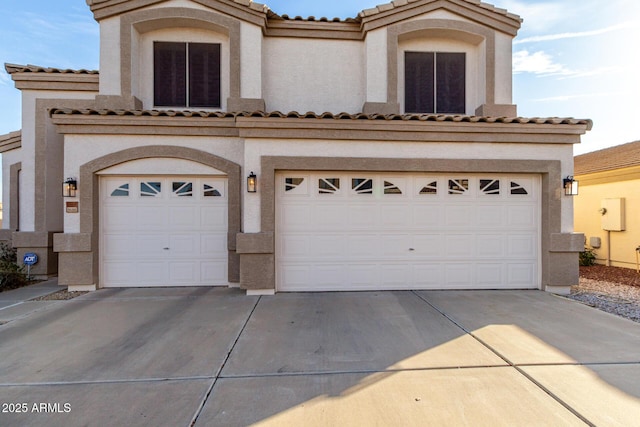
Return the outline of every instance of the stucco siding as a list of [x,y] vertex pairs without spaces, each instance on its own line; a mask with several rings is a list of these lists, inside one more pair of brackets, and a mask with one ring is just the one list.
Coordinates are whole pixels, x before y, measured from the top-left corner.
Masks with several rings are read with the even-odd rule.
[[[61,157],[56,151],[61,151],[62,137],[56,134],[55,129],[49,124],[48,113],[45,109],[38,109],[37,104],[39,100],[53,99],[61,100],[60,104],[64,105],[64,99],[75,100],[81,99],[88,100],[94,99],[95,94],[91,92],[61,91],[46,91],[22,90],[22,150],[24,154],[22,164],[20,200],[19,221],[21,231],[36,231],[35,209],[37,175],[44,175],[49,178],[58,176],[62,163]],[[36,165],[36,161],[45,161],[46,167]],[[58,228],[61,224],[59,217],[53,220]],[[52,209],[51,204],[47,204],[44,209]],[[61,194],[57,190],[55,194]],[[36,139],[40,137],[40,142]]]
[[445,10],[440,9],[413,17],[406,21],[415,21],[425,19],[447,19],[468,22],[472,22],[472,21],[462,16],[452,12]]
[[187,7],[193,9],[208,10],[210,9],[206,7],[189,0],[169,0],[159,4],[149,7],[149,9],[159,7]]
[[241,66],[241,97],[257,99],[262,98],[262,46],[263,42],[261,29],[257,26],[246,23],[242,23],[241,28],[241,56],[240,60]]
[[[372,143],[368,141],[334,141],[312,140],[298,141],[294,140],[246,139],[245,146],[244,169],[254,171],[260,183],[261,161],[262,156],[293,156],[308,157],[313,156],[359,158],[404,158],[502,160],[508,159],[529,160],[561,160],[563,170],[569,170],[572,166],[572,147],[564,145],[557,146],[517,144],[463,143],[423,143],[390,141],[385,143]],[[260,192],[252,194],[243,192],[244,201],[243,220],[246,233],[261,232]],[[572,232],[573,221],[570,198],[565,197],[561,199],[562,207],[561,232]],[[562,183],[558,181],[556,189],[558,195],[562,188]],[[501,172],[498,168],[495,172]]]
[[496,62],[495,67],[495,104],[512,104],[512,40],[511,36],[499,32],[495,32],[495,48],[496,52],[495,59]]
[[264,92],[268,110],[308,112],[361,112],[365,99],[364,46],[362,42],[335,40],[267,38],[264,45]]
[[61,184],[64,180],[63,173],[64,156],[63,149],[63,143],[64,137],[56,132],[55,126],[51,122],[47,120],[46,125],[46,168],[45,175],[46,195],[45,208],[47,213],[46,218],[46,230],[59,231],[63,230],[63,219],[60,207],[62,203]]
[[2,153],[2,180],[3,184],[2,201],[3,204],[2,209],[2,229],[11,229],[11,215],[12,211],[19,211],[11,206],[11,197],[13,189],[11,187],[11,165],[19,163],[23,161],[23,149],[19,148],[6,152]]
[[387,102],[387,86],[388,82],[387,63],[387,49],[386,45],[387,35],[387,31],[385,27],[368,33],[365,40],[366,48],[366,94],[368,102]]
[[119,16],[111,18],[105,19],[100,22],[100,79],[99,83],[101,95],[121,95],[121,87],[120,83],[121,79],[121,65],[120,20]]
[[[600,237],[602,247],[595,249],[597,256],[597,262],[605,265],[609,248],[610,252],[611,265],[621,267],[636,268],[635,250],[640,244],[640,227],[638,221],[640,217],[640,176],[636,175],[636,179],[630,180],[589,185],[583,185],[584,177],[577,177],[580,181],[579,195],[574,197],[575,219],[575,231],[584,233],[588,244],[591,237]],[[602,206],[602,199],[625,198],[625,205],[626,227],[625,231],[614,231],[608,232],[602,229],[602,214],[600,210]],[[610,233],[610,246],[607,237]]]
[[[156,136],[130,136],[92,135],[67,135],[65,139],[65,165],[64,170],[65,176],[79,177],[80,171],[80,166],[104,155],[135,147],[158,145],[187,147],[214,154],[238,164],[242,164],[244,155],[243,147],[236,139],[228,138],[188,137]],[[64,233],[80,233],[80,220],[78,214],[64,214]],[[139,174],[143,174],[148,170],[147,166],[141,166]],[[198,169],[198,173],[202,170]]]

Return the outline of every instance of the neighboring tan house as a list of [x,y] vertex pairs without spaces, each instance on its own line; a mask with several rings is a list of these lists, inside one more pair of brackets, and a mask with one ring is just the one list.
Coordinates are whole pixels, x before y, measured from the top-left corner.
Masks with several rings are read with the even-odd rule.
[[[538,289],[563,293],[578,281],[577,253],[582,250],[584,237],[573,233],[573,198],[564,195],[562,179],[573,174],[573,146],[591,126],[591,121],[566,118],[519,118],[512,102],[512,41],[521,25],[520,17],[476,0],[401,0],[362,11],[355,19],[291,18],[247,0],[86,0],[100,26],[100,72],[5,65],[23,97],[23,133],[3,146],[5,236],[22,252],[36,252],[42,261],[31,271],[41,275],[59,274],[59,283],[76,290],[130,286],[238,286],[253,295],[283,291],[406,289]],[[62,198],[62,184],[69,177],[78,190]]]
[[640,141],[621,145],[581,155],[575,157],[575,179],[579,181],[579,195],[574,198],[575,229],[585,234],[587,247],[593,247],[597,256],[597,263],[637,269],[637,250],[640,246],[640,225],[638,221],[640,217]]

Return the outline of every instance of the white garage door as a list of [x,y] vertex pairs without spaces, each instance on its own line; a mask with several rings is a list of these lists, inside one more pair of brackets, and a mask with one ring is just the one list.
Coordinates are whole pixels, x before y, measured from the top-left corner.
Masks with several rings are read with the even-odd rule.
[[227,178],[171,177],[101,177],[101,213],[100,218],[101,238],[101,284],[105,287],[185,286],[201,286],[228,285],[227,272]]
[[282,291],[420,289],[487,289],[506,288],[519,289],[539,287],[540,195],[540,177],[531,175],[401,174],[379,174],[332,172],[313,173],[287,172],[277,174],[276,209],[276,239],[277,289]]

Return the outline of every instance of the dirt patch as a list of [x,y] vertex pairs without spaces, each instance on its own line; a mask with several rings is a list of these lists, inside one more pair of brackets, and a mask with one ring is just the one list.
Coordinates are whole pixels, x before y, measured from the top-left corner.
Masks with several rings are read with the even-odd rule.
[[595,265],[593,266],[580,266],[580,277],[587,279],[606,282],[624,284],[624,285],[640,287],[640,274],[634,269],[615,267],[610,267],[602,265]]

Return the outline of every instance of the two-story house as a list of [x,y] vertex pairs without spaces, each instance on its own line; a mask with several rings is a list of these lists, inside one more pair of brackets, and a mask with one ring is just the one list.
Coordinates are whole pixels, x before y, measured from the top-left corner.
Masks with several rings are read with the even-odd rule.
[[23,130],[1,137],[5,214],[3,236],[22,252],[36,252],[41,260],[32,271],[42,276],[58,273],[59,283],[75,290],[131,286],[237,286],[254,295],[285,291],[421,289],[537,289],[563,293],[578,280],[577,252],[582,250],[584,236],[573,234],[572,198],[563,194],[563,179],[573,172],[573,146],[591,126],[590,120],[518,117],[512,98],[512,41],[521,25],[520,17],[476,0],[399,0],[362,11],[355,19],[291,18],[248,0],[86,0],[100,26],[100,71],[64,70],[7,64],[6,68],[23,96]]

